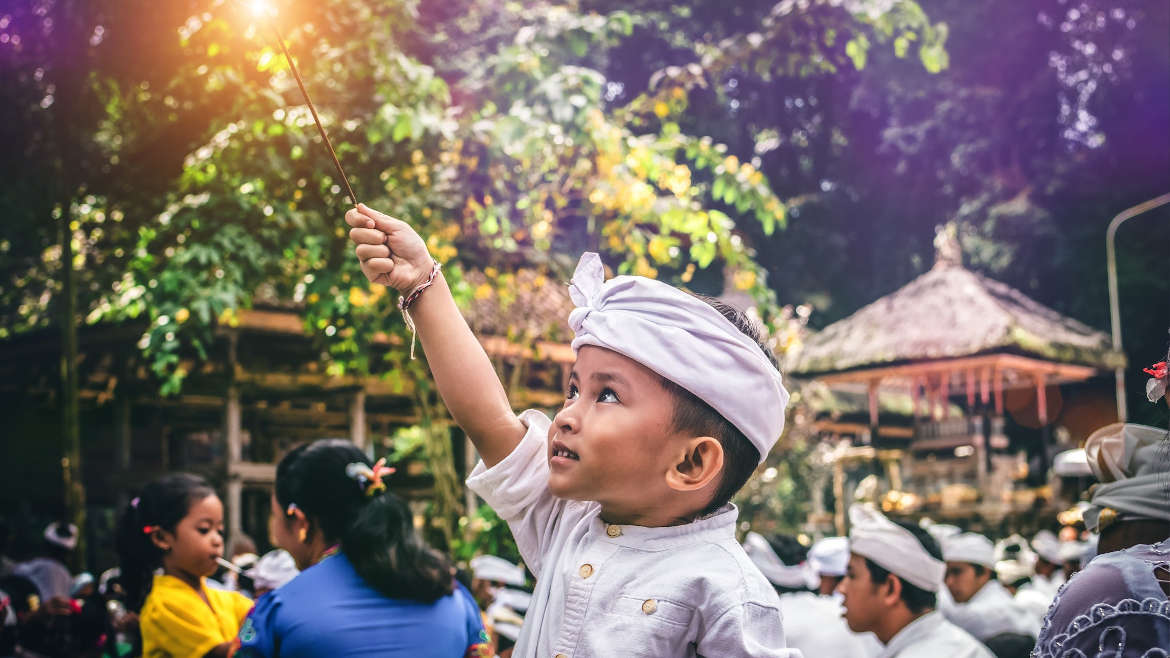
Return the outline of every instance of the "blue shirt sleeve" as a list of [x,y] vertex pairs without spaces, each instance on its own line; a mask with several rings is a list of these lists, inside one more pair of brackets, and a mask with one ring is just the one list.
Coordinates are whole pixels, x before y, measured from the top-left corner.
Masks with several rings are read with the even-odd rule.
[[486,631],[478,605],[468,590],[461,583],[456,582],[456,596],[462,603],[465,611],[468,636],[468,646],[465,654],[466,658],[490,658],[493,654],[490,638]]
[[276,591],[272,591],[259,598],[255,603],[253,608],[244,621],[237,637],[238,650],[232,655],[236,658],[268,658],[278,655],[280,643],[276,627],[276,617],[281,605]]

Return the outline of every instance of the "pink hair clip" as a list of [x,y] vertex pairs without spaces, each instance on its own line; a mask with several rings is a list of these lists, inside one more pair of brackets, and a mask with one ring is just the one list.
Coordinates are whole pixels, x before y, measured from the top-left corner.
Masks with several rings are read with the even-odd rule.
[[1167,362],[1164,361],[1153,364],[1151,368],[1143,368],[1143,372],[1151,376],[1146,385],[1147,398],[1151,403],[1156,403],[1166,395],[1167,387]]

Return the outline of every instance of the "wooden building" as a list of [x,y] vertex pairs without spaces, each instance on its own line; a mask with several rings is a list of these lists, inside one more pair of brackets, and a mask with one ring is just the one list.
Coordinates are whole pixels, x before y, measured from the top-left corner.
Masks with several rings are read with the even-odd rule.
[[[265,546],[271,486],[277,460],[294,445],[319,438],[346,437],[378,456],[389,453],[394,432],[421,422],[418,384],[400,371],[338,377],[329,375],[318,344],[307,334],[297,306],[269,301],[239,314],[237,326],[220,326],[204,360],[189,355],[184,364],[189,373],[181,394],[164,398],[136,344],[143,332],[142,324],[91,326],[80,331],[82,465],[87,504],[88,564],[94,568],[110,567],[114,558],[112,540],[117,514],[132,493],[145,482],[169,471],[190,471],[209,478],[224,497],[229,539],[244,531]],[[0,343],[0,398],[5,421],[0,444],[0,505],[13,526],[35,528],[62,514],[61,449],[59,411],[59,333],[48,331],[19,336]],[[507,305],[493,295],[478,295],[466,314],[503,378],[516,408],[560,406],[572,353],[566,343],[568,310],[572,308],[565,287],[531,271],[520,271]],[[404,498],[417,501],[431,498],[434,483],[429,463],[402,464],[389,485]],[[474,456],[461,434],[452,427],[450,448],[456,477],[462,477]],[[368,348],[376,353],[406,349],[400,336],[386,335]],[[483,282],[483,274],[467,273],[472,286]]]
[[[1049,480],[1051,457],[1062,447],[1078,447],[1093,429],[1117,420],[1111,394],[1113,369],[1124,364],[1124,355],[1113,351],[1108,336],[1040,304],[1015,289],[962,267],[956,245],[943,240],[934,267],[908,284],[813,335],[786,357],[788,375],[811,379],[855,401],[853,409],[820,414],[824,440],[848,440],[838,451],[837,477],[873,475],[882,483],[878,496],[887,512],[969,520],[976,524],[998,524],[1010,516],[1060,506],[1060,493]],[[842,532],[844,505],[851,492],[837,482],[836,532]],[[904,402],[895,410],[881,400],[894,393]]]

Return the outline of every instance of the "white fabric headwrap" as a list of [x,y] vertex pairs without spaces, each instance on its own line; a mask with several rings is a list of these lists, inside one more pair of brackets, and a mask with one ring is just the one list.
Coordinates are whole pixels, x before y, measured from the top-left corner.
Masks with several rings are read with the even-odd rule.
[[[77,526],[71,523],[62,525],[60,522],[51,522],[45,529],[43,535],[46,541],[67,550],[72,550],[76,548],[79,534]],[[61,534],[62,528],[66,534]]]
[[814,574],[804,565],[786,565],[777,554],[765,537],[754,532],[749,532],[745,537],[743,547],[747,555],[763,574],[773,585],[792,589],[811,588],[813,584],[812,579]]
[[698,397],[740,430],[759,451],[761,464],[784,429],[784,413],[789,397],[778,370],[767,359],[760,346],[707,303],[665,283],[638,276],[619,276],[605,282],[603,265],[597,253],[583,253],[572,279],[569,295],[577,306],[570,314],[569,323],[574,332],[573,351],[587,344],[610,349],[643,365]]
[[943,540],[941,548],[944,560],[948,562],[964,562],[981,565],[991,568],[995,568],[995,548],[991,540],[980,534],[967,532],[952,536]]
[[945,573],[945,563],[933,557],[910,531],[894,523],[879,512],[865,505],[855,504],[850,507],[849,514],[852,527],[849,535],[850,551],[868,559],[909,583],[926,591],[937,592],[941,587]]
[[836,577],[841,577],[845,575],[849,557],[849,545],[847,537],[826,537],[814,543],[809,552],[808,560],[816,574]]
[[1170,459],[1165,452],[1170,444],[1164,444],[1167,434],[1166,430],[1143,425],[1117,423],[1097,430],[1090,436],[1085,445],[1086,456],[1090,467],[1100,483],[1094,487],[1090,500],[1090,508],[1083,513],[1086,526],[1091,532],[1098,532],[1100,516],[1103,509],[1110,508],[1120,515],[1170,521],[1170,474],[1167,470]]
[[300,573],[291,554],[282,549],[275,549],[258,558],[254,566],[245,573],[252,578],[256,589],[277,589],[293,579]]
[[489,555],[481,555],[471,559],[469,565],[472,570],[474,578],[498,582],[508,585],[521,586],[525,584],[524,568],[500,557]]
[[1038,556],[1048,562],[1055,564],[1061,564],[1060,541],[1054,533],[1048,530],[1040,530],[1034,537],[1032,541],[1032,547]]

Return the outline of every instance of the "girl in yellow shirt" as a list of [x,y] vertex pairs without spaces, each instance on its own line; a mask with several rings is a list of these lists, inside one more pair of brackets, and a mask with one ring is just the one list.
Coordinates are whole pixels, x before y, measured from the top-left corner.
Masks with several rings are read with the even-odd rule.
[[217,570],[217,559],[223,556],[223,505],[210,485],[200,477],[188,474],[173,474],[150,483],[125,511],[119,531],[118,547],[122,564],[122,576],[129,608],[139,609],[143,657],[201,658],[205,656],[225,658],[231,655],[235,637],[253,602],[238,593],[206,588],[205,578]]

